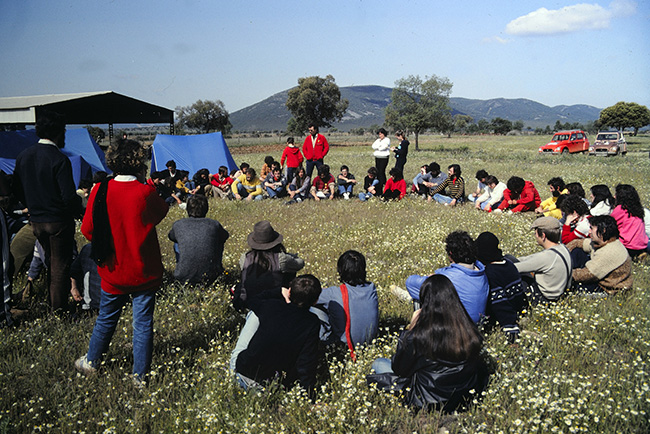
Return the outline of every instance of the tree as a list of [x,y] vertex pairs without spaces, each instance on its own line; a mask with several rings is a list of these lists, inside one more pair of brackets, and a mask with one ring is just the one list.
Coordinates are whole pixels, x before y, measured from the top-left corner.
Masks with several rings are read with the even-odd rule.
[[288,130],[297,134],[304,133],[308,128],[310,124],[320,127],[329,127],[335,122],[342,118],[349,104],[347,99],[341,100],[341,93],[332,75],[328,75],[324,78],[317,76],[298,78],[298,86],[289,90],[286,106],[293,116],[288,123]]
[[505,135],[512,130],[512,122],[506,119],[498,117],[493,119],[492,118],[491,127],[495,134]]
[[513,129],[516,130],[522,131],[524,129],[524,125],[523,121],[519,120],[518,120],[513,123]]
[[622,131],[626,128],[634,128],[634,135],[636,136],[640,128],[650,124],[650,110],[645,106],[635,103],[618,102],[614,105],[606,108],[601,111],[598,123],[601,126],[608,126],[616,128]]
[[93,139],[99,144],[106,136],[106,135],[105,131],[101,128],[88,125],[85,126],[87,127],[85,127]]
[[454,125],[454,130],[459,133],[463,133],[466,132],[466,127],[473,122],[473,118],[471,116],[462,114],[458,114],[454,116],[453,115]]
[[391,101],[385,110],[386,116],[386,123],[392,127],[414,132],[415,138],[415,149],[419,151],[419,134],[430,128],[441,129],[448,119],[446,115],[450,114],[449,97],[453,85],[446,77],[426,76],[422,79],[418,76],[411,76],[396,80],[391,96]]
[[185,126],[190,129],[196,129],[204,133],[208,133],[212,131],[220,131],[225,135],[230,133],[232,125],[229,120],[229,114],[225,107],[223,102],[219,100],[213,101],[206,100],[206,101],[199,100],[190,106],[180,107],[176,107],[177,119],[177,123],[181,128]]

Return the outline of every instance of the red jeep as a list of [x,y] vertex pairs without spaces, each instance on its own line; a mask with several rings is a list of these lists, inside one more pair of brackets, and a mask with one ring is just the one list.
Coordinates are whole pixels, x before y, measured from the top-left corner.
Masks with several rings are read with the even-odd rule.
[[538,153],[542,154],[561,154],[566,155],[570,153],[588,152],[590,144],[586,133],[581,130],[572,130],[570,131],[562,131],[555,133],[551,141],[547,144],[539,147]]

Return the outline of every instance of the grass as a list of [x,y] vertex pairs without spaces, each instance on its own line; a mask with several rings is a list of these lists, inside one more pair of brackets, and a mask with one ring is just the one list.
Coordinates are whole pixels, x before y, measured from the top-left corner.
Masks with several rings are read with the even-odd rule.
[[[556,305],[531,309],[520,323],[524,332],[517,345],[509,345],[499,332],[486,336],[486,346],[494,371],[487,391],[468,412],[454,415],[416,414],[401,406],[396,398],[367,388],[364,379],[374,358],[394,354],[397,332],[407,323],[412,309],[388,292],[389,285],[403,286],[408,274],[427,273],[447,263],[443,239],[453,229],[466,229],[473,237],[488,229],[500,238],[503,251],[521,256],[539,250],[528,230],[532,215],[487,215],[468,206],[452,209],[409,198],[393,203],[342,201],[285,205],[279,202],[243,203],[211,201],[210,217],[218,219],[230,233],[223,260],[227,273],[223,280],[206,287],[181,285],[172,281],[173,251],[166,236],[173,222],[185,214],[175,206],[158,228],[167,276],[156,305],[154,361],[151,381],[143,391],[134,387],[128,375],[132,366],[130,308],[125,311],[99,375],[87,378],[74,373],[73,361],[86,351],[93,324],[91,317],[72,324],[46,314],[43,305],[35,305],[30,319],[16,329],[0,329],[0,432],[289,432],[335,432],[386,433],[437,432],[441,426],[452,432],[645,432],[649,431],[650,393],[647,364],[650,353],[650,278],[648,262],[634,265],[635,286],[630,292],[602,300],[568,297]],[[226,289],[239,278],[238,261],[254,222],[267,218],[284,237],[287,250],[299,253],[306,261],[304,272],[314,273],[325,286],[337,283],[336,260],[343,251],[354,247],[368,257],[368,278],[379,286],[381,336],[358,353],[358,363],[329,359],[330,380],[322,385],[316,403],[310,402],[298,388],[286,392],[273,387],[263,394],[245,393],[236,386],[227,370],[229,355],[243,321],[230,307]],[[646,207],[650,202],[650,162],[645,152],[650,146],[650,137],[631,138],[628,157],[598,158],[579,155],[564,157],[538,156],[536,150],[544,137],[423,137],[421,142],[422,151],[409,154],[407,178],[412,178],[421,164],[437,160],[443,167],[458,161],[471,189],[474,185],[473,174],[482,167],[503,180],[515,174],[535,182],[543,198],[547,197],[546,180],[558,175],[584,185],[630,183],[636,186]],[[372,162],[369,136],[365,146],[338,146],[336,135],[326,161],[335,169],[346,163],[359,180]],[[260,168],[266,152],[237,154],[234,158]],[[44,282],[35,285],[44,300]],[[278,159],[280,151],[269,152]]]

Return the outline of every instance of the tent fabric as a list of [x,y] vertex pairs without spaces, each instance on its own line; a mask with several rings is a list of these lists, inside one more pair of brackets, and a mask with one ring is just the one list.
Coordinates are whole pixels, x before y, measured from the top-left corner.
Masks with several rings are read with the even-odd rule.
[[151,172],[166,170],[166,161],[175,160],[178,170],[187,170],[190,174],[190,179],[199,169],[206,168],[212,173],[217,173],[219,166],[226,166],[230,171],[236,169],[237,165],[232,157],[221,132],[207,134],[184,136],[157,134],[152,147],[152,155]]
[[[80,180],[86,178],[91,178],[93,173],[100,171],[110,172],[105,163],[103,152],[92,138],[86,128],[66,130],[66,145],[61,151],[68,156],[72,164],[74,181],[77,186]],[[37,143],[39,139],[34,129],[16,131],[0,132],[0,169],[9,174],[14,172],[16,157],[25,149]]]

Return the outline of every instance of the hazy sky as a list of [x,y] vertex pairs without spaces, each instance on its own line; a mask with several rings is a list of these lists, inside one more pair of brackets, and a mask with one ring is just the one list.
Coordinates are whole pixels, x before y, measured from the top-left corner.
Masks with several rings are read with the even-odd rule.
[[410,75],[437,75],[449,78],[453,84],[452,96],[471,98],[527,98],[549,105],[587,104],[603,108],[620,101],[633,101],[650,106],[650,4],[649,0],[579,3],[575,0],[457,1],[362,1],[356,0],[304,1],[111,0],[0,0],[0,96],[14,96],[110,90],[170,108],[190,104],[199,99],[221,99],[231,113],[296,85],[298,77],[333,74],[339,86],[364,85],[393,86],[396,79]]

